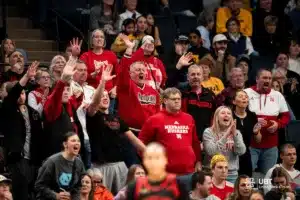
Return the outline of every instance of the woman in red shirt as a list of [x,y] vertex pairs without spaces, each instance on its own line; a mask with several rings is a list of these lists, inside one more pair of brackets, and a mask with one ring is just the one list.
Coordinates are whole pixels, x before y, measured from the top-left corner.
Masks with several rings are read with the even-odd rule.
[[[87,67],[88,76],[87,81],[89,85],[94,87],[96,89],[99,84],[100,79],[101,81],[102,71],[104,70],[109,66],[107,65],[112,65],[113,67],[112,74],[116,74],[117,56],[113,52],[109,50],[105,50],[104,48],[106,44],[105,37],[105,35],[103,31],[99,29],[97,29],[92,32],[91,37],[91,50],[82,54],[79,59],[83,61],[86,63]],[[110,92],[109,93],[111,98],[111,108],[113,108],[114,104],[112,100],[116,97],[116,90],[115,81],[114,79],[112,80],[107,82],[106,87],[105,89]]]

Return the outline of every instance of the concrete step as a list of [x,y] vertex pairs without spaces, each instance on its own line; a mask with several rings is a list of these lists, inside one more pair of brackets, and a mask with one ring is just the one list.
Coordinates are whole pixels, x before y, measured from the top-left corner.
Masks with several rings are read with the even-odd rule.
[[50,62],[55,55],[59,54],[59,52],[53,51],[27,51],[28,56],[28,60],[32,60],[43,61]]
[[[19,9],[17,8],[19,7],[13,6],[7,6],[6,8],[6,12],[8,17],[20,17],[21,15],[21,13]],[[2,6],[0,6],[0,16],[2,16]]]
[[[32,28],[32,23],[29,19],[20,17],[8,17],[7,20],[7,28],[10,29],[23,29]],[[1,21],[2,21],[1,17],[0,20]]]
[[[42,67],[40,66],[45,67],[49,68],[51,63],[52,62],[46,61],[44,61],[40,60],[39,63],[40,61],[40,65],[38,66]],[[36,60],[30,60],[26,63],[29,65],[35,61]]]
[[10,38],[27,39],[42,39],[46,38],[44,36],[43,30],[42,32],[40,29],[15,29],[9,28],[7,31],[8,37]]
[[19,39],[11,38],[15,41],[17,48],[22,48],[26,50],[27,51],[57,51],[58,47],[56,42],[51,40],[35,40],[23,39]]

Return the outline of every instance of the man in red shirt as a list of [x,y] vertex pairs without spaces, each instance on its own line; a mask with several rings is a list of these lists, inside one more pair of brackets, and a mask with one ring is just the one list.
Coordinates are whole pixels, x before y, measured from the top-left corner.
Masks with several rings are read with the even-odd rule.
[[234,185],[226,180],[228,173],[228,162],[225,156],[218,154],[214,156],[213,157],[211,160],[210,166],[212,170],[213,175],[212,180],[213,186],[211,189],[210,194],[214,195],[218,197],[222,200],[225,200],[230,194],[230,193],[234,192]]
[[[201,169],[201,155],[200,144],[197,136],[196,129],[193,117],[186,113],[181,111],[181,92],[176,88],[168,88],[163,93],[163,101],[165,106],[164,110],[150,117],[145,123],[139,135],[139,139],[146,145],[153,141],[160,143],[165,147],[168,157],[167,171],[179,175],[189,175],[183,179],[186,181],[190,181],[191,175],[195,170],[195,166],[199,169]],[[189,182],[187,185],[191,185]]]

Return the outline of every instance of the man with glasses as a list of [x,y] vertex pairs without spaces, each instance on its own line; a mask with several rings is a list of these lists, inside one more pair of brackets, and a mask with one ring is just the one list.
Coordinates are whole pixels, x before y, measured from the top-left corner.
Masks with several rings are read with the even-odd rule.
[[[197,170],[201,170],[201,155],[200,144],[197,136],[195,123],[192,116],[186,113],[181,111],[181,92],[176,88],[167,88],[162,95],[165,109],[154,115],[148,118],[139,134],[139,139],[146,145],[152,142],[157,142],[163,145],[166,150],[168,158],[167,172],[179,175],[185,175],[189,176],[184,178],[187,182],[191,175],[195,171],[195,166]],[[190,186],[190,183],[186,184]]]

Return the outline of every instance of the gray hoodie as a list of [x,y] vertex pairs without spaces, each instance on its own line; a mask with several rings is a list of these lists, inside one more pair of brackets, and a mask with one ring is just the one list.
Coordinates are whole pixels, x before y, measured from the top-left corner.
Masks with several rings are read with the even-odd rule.
[[203,139],[203,141],[204,149],[207,154],[209,158],[209,162],[212,157],[217,154],[221,154],[225,156],[228,160],[229,167],[228,175],[236,175],[238,174],[239,164],[239,156],[244,154],[246,151],[246,147],[244,143],[243,138],[239,130],[237,130],[237,134],[232,139],[228,138],[225,137],[225,136],[218,138],[218,135],[213,133],[210,127],[204,130]]

